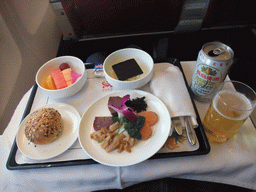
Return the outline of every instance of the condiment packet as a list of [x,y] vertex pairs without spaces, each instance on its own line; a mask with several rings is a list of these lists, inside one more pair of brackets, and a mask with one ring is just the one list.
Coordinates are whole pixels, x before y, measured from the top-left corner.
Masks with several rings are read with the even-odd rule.
[[103,63],[101,62],[96,62],[94,68],[94,72],[93,73],[95,77],[104,77],[103,67]]

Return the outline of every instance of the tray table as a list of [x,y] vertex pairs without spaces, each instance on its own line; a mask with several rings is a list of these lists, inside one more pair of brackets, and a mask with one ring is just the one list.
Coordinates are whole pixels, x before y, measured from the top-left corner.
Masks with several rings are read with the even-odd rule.
[[[59,167],[91,164],[98,163],[91,159],[82,159],[54,161],[41,162],[29,163],[18,163],[16,160],[16,156],[18,149],[16,142],[14,139],[13,145],[8,158],[6,165],[9,170],[25,169],[40,168]],[[161,152],[161,150],[149,159],[173,158],[174,157],[188,156],[203,155],[209,153],[210,149],[210,146],[204,131],[202,123],[195,104],[192,98],[192,103],[194,107],[196,113],[199,126],[195,130],[197,136],[198,142],[198,148],[194,150],[190,151],[170,152]],[[36,83],[33,88],[23,115],[23,119],[29,114],[32,108],[34,102],[37,98],[35,97],[38,90]],[[179,60],[172,58],[168,59],[167,58],[167,62],[171,63],[179,67],[183,74],[188,91],[189,87]],[[85,69],[93,69],[94,64],[87,64]],[[190,95],[191,97],[191,92]]]

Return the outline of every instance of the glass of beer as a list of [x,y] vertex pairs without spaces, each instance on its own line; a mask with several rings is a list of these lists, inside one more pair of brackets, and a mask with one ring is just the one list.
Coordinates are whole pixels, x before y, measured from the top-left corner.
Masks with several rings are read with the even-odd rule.
[[216,143],[224,143],[234,135],[239,129],[245,121],[250,115],[254,109],[256,104],[256,92],[246,84],[236,81],[226,81],[221,84],[212,100],[209,108],[205,117],[203,121],[204,129],[205,127],[205,132],[208,138],[209,142]]

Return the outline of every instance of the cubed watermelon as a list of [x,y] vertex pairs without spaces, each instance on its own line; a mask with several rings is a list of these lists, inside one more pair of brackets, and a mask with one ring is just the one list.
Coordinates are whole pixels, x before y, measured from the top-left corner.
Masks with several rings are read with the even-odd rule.
[[67,87],[67,84],[65,80],[64,76],[59,68],[52,70],[51,73],[55,84],[57,89],[61,89]]

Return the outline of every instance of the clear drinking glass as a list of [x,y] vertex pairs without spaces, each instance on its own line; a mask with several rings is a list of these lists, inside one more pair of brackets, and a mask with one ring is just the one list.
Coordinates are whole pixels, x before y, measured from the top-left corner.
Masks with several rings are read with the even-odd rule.
[[254,90],[247,85],[243,83],[236,81],[226,81],[221,84],[217,92],[213,98],[209,107],[206,115],[203,121],[204,128],[209,141],[213,143],[221,143],[225,142],[233,136],[237,132],[244,122],[250,115],[254,109],[256,104],[256,94]]

